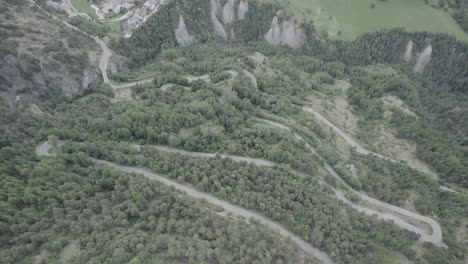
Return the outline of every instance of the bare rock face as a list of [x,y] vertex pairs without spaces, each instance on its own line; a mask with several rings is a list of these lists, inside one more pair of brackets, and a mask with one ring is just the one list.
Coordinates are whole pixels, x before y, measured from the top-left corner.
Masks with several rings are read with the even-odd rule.
[[[81,86],[82,89],[86,89],[91,83],[99,79],[100,77],[100,71],[95,67],[89,66],[91,67],[88,67],[83,70],[83,74]],[[91,52],[88,52],[88,60],[91,66],[92,65],[96,65],[98,64],[98,60],[96,60],[96,56],[95,56],[93,51],[89,51]],[[75,93],[79,91],[74,91]]]
[[229,24],[233,22],[235,19],[235,1],[237,0],[230,0],[224,5],[223,10],[223,20],[225,24]]
[[424,70],[424,69],[431,59],[432,51],[432,47],[433,46],[429,45],[422,51],[424,52],[419,53],[416,59],[416,63],[413,69],[414,74],[415,73],[419,73],[421,74]]
[[410,40],[407,45],[407,46],[404,57],[405,62],[408,63],[412,60],[413,54],[413,48],[414,44],[412,40]]
[[112,74],[113,74],[123,69],[124,69],[125,62],[127,61],[127,58],[118,54],[112,54],[112,55],[109,60],[108,67],[108,71]]
[[246,14],[249,10],[249,2],[246,0],[242,0],[239,2],[238,11],[238,18],[239,20],[243,20],[245,18]]
[[263,54],[259,52],[256,52],[248,57],[251,59],[258,65],[264,64],[268,59],[268,57],[267,57]]
[[276,15],[272,20],[270,28],[264,37],[266,41],[272,45],[286,45],[293,48],[298,48],[305,42],[306,38],[304,30],[297,24],[293,21],[289,20],[284,20],[281,22],[277,21],[279,20]]
[[18,101],[17,98],[21,98],[21,101],[29,101],[40,98],[45,98],[62,94],[66,96],[70,96],[79,93],[88,87],[90,83],[100,79],[100,70],[93,64],[89,63],[86,67],[82,68],[78,65],[62,65],[60,68],[55,61],[45,61],[47,57],[42,61],[34,57],[26,57],[22,55],[18,57],[7,55],[0,64],[0,91],[3,91],[2,96],[8,101],[13,102]]
[[224,27],[221,23],[218,18],[220,8],[220,4],[218,1],[220,0],[210,0],[211,8],[211,20],[214,27],[215,33],[219,36],[225,40],[227,40],[227,34]]
[[191,35],[187,31],[185,22],[182,16],[180,14],[179,18],[178,27],[175,31],[175,34],[176,40],[179,46],[183,47],[187,47],[189,46],[195,42],[195,38]]
[[220,4],[219,0],[210,0],[210,4],[212,9],[212,11],[214,11],[216,15],[219,15],[220,8],[221,4]]
[[271,44],[274,45],[279,45],[281,42],[281,30],[278,24],[278,18],[276,15],[273,19],[269,30],[265,36],[265,40]]

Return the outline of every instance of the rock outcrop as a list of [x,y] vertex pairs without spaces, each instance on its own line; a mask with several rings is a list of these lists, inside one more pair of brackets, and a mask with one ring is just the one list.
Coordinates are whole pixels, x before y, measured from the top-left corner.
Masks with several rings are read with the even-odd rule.
[[[94,55],[91,54],[95,53],[94,51],[90,51],[89,53],[88,51],[88,58],[89,64],[90,66],[84,69],[82,77],[80,90],[85,90],[92,83],[100,78],[100,72],[98,68],[97,70],[97,67],[91,65],[97,65],[98,61]],[[79,92],[79,90],[73,92],[71,95]]]
[[223,20],[225,24],[229,24],[233,22],[235,19],[235,4],[236,0],[230,0],[224,5],[223,10]]
[[266,41],[272,45],[286,45],[293,48],[298,48],[305,42],[306,38],[304,30],[298,24],[293,21],[286,19],[280,22],[278,16],[275,16],[272,21],[270,28],[264,37]]
[[413,55],[413,48],[414,44],[412,40],[410,40],[407,45],[406,50],[404,55],[404,59],[406,63],[410,63],[412,59]]
[[210,15],[212,23],[213,24],[215,33],[219,36],[225,40],[227,40],[228,39],[227,34],[223,25],[219,20],[218,18],[220,7],[220,3],[217,1],[219,0],[210,0],[211,8],[211,13]]
[[210,3],[212,11],[214,11],[217,16],[219,13],[220,7],[221,9],[221,5],[219,1],[220,0],[210,0]]
[[108,72],[110,72],[112,74],[116,73],[119,71],[124,69],[126,67],[124,67],[127,60],[127,58],[121,55],[114,53],[112,55],[109,60],[108,67]]
[[[259,35],[249,27],[260,27],[264,30],[265,23],[272,23],[268,30],[263,32],[260,36],[269,43],[273,45],[285,45],[296,49],[306,42],[306,32],[299,23],[289,18],[283,19],[282,10],[275,14],[265,6],[265,13],[260,13],[260,18],[252,17],[248,22],[244,21],[252,8],[261,9],[261,4],[255,3],[248,0],[209,0],[209,5],[205,5],[202,16],[198,17],[194,16],[190,13],[185,14],[178,11],[179,21],[177,28],[175,29],[175,38],[179,46],[186,47],[192,45],[197,39],[200,41],[206,37],[206,30],[210,31],[209,34],[219,37],[225,41],[234,41],[238,38],[243,41],[252,40],[259,41]],[[198,24],[200,27],[190,27],[193,31],[189,33],[184,22]],[[206,29],[207,22],[212,28]],[[202,23],[197,20],[204,20]]]
[[249,2],[246,0],[242,0],[239,2],[238,9],[238,18],[239,20],[243,20],[244,19],[246,15],[249,10]]
[[431,59],[432,51],[432,47],[433,46],[429,45],[422,51],[424,52],[419,53],[416,59],[416,63],[413,69],[414,74],[415,73],[419,73],[421,74],[424,70],[426,66],[429,62]]
[[248,57],[251,59],[258,65],[264,64],[268,59],[265,55],[259,52],[256,52]]
[[195,42],[195,38],[191,35],[189,33],[187,30],[185,22],[182,16],[180,14],[179,18],[178,27],[175,31],[175,34],[176,40],[179,46],[183,47],[187,47],[194,43]]

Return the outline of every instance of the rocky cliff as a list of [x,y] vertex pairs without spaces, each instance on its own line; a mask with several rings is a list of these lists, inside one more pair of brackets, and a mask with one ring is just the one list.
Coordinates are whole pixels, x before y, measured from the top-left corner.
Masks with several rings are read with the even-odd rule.
[[429,45],[420,53],[419,53],[416,59],[416,62],[413,69],[413,72],[418,73],[422,73],[424,70],[427,64],[430,62],[432,53],[432,47],[433,46]]
[[187,47],[195,43],[204,43],[216,39],[220,41],[231,42],[265,41],[273,45],[285,45],[296,49],[306,42],[307,36],[303,26],[279,12],[283,7],[276,3],[253,0],[195,0],[191,1],[173,0],[162,6],[160,11],[137,30],[128,41],[126,51],[129,57],[139,57],[152,58],[160,51],[162,45],[169,43],[182,47]]
[[272,20],[270,28],[265,35],[265,40],[269,43],[273,45],[286,45],[293,48],[298,48],[303,45],[306,40],[306,36],[304,31],[300,25],[290,19],[283,19],[280,22],[278,16],[275,16]]
[[194,43],[195,42],[195,38],[191,35],[188,33],[185,22],[182,16],[180,14],[179,19],[179,21],[177,29],[175,31],[175,36],[178,44],[183,47],[187,47]]
[[413,56],[414,42],[411,40],[409,40],[404,54],[404,60],[407,64],[414,65],[413,68],[413,72],[416,73],[422,74],[425,68],[430,61],[431,60],[432,50],[432,45],[427,45],[421,52],[417,53],[416,57],[414,59]]

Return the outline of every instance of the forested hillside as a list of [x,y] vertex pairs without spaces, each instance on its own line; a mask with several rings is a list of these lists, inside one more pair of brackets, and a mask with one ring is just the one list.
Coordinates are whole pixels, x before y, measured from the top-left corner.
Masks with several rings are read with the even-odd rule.
[[[127,174],[95,164],[84,155],[69,155],[56,158],[39,160],[34,153],[35,137],[40,138],[37,133],[45,123],[27,112],[1,108],[0,168],[0,206],[2,213],[0,220],[0,258],[3,263],[29,263],[33,261],[52,263],[167,263],[193,262],[218,263],[296,263],[300,259],[306,263],[314,263],[289,243],[257,223],[218,215],[218,209],[200,201],[195,201],[173,190],[137,175]],[[64,248],[73,244],[76,248],[67,254]]]
[[[468,242],[468,45],[446,34],[410,33],[401,28],[365,34],[352,41],[333,40],[315,29],[314,24],[289,16],[287,2],[244,0],[166,0],[128,39],[111,33],[110,25],[114,20],[68,16],[41,1],[45,9],[39,12],[37,2],[8,3],[0,15],[13,20],[0,26],[7,37],[0,51],[5,53],[7,78],[0,74],[0,85],[15,76],[7,71],[20,69],[7,58],[21,58],[22,51],[34,57],[34,70],[25,64],[18,78],[33,79],[48,86],[38,96],[55,95],[43,101],[8,103],[0,98],[0,263],[247,263],[302,263],[349,264],[374,263],[461,264],[467,262]],[[69,82],[54,86],[66,76],[75,81],[75,67],[81,69],[96,44],[102,49],[95,54],[93,66],[102,80],[90,80],[85,92],[62,94],[57,90],[70,88]],[[52,82],[37,77],[50,56],[63,62],[56,67],[65,73]],[[14,25],[22,15],[29,25],[39,18],[49,22],[36,31]],[[43,27],[54,28],[54,34],[44,34]],[[133,11],[123,10],[117,22]],[[29,40],[22,35],[33,31]]]
[[[372,34],[365,34],[350,45],[344,42],[337,43],[337,53],[331,55],[352,65],[363,65],[379,63],[401,64],[412,70],[413,70],[412,64],[404,61],[404,54],[409,42],[413,42],[414,56],[421,52],[430,45],[432,48],[432,52],[430,60],[422,73],[424,79],[429,80],[441,86],[448,86],[453,92],[468,93],[468,74],[466,64],[468,57],[468,49],[466,43],[458,41],[454,38],[443,34],[417,33],[408,33],[401,29],[397,29],[386,32],[379,32]],[[414,62],[415,58],[410,59]]]
[[[292,121],[294,126],[344,177],[349,174],[343,164],[347,160],[334,146],[336,139],[316,121],[305,116],[293,104],[308,95],[318,92],[332,95],[339,92],[334,87],[335,79],[351,79],[353,90],[349,90],[350,102],[356,105],[356,112],[366,120],[376,123],[381,118],[363,104],[367,100],[380,107],[383,94],[391,93],[399,96],[423,117],[426,113],[419,100],[420,90],[413,81],[407,80],[412,90],[406,95],[394,87],[364,93],[380,95],[369,99],[359,97],[359,89],[366,89],[365,81],[390,84],[388,80],[358,67],[348,67],[338,62],[328,62],[304,55],[287,53],[288,49],[264,48],[269,59],[264,65],[257,65],[249,56],[264,45],[232,45],[227,48],[222,44],[198,46],[188,50],[175,50],[163,52],[151,69],[159,75],[155,82],[133,88],[134,101],[112,103],[110,98],[98,91],[85,97],[70,99],[59,98],[40,106],[44,114],[27,118],[9,117],[4,135],[9,138],[2,140],[5,151],[33,133],[40,140],[50,135],[87,144],[65,147],[64,151],[73,155],[60,157],[68,163],[67,169],[89,167],[82,175],[75,171],[67,172],[81,175],[80,179],[92,172],[93,179],[102,173],[85,159],[89,156],[128,165],[140,165],[244,207],[260,212],[283,224],[308,241],[327,252],[339,263],[374,263],[400,252],[408,259],[419,259],[435,264],[441,259],[450,259],[455,263],[463,259],[463,247],[458,241],[458,228],[467,214],[463,210],[466,200],[464,194],[444,194],[439,191],[439,183],[423,173],[411,170],[407,166],[351,156],[360,172],[358,188],[377,198],[400,206],[416,194],[415,208],[421,213],[438,216],[443,226],[444,240],[449,246],[448,250],[425,246],[423,256],[418,256],[412,246],[415,236],[390,224],[359,214],[335,200],[333,193],[320,185],[322,178],[334,185],[338,184],[325,176],[320,162],[313,153],[288,133],[256,121],[251,117],[277,115]],[[220,159],[204,160],[189,158],[178,155],[164,155],[150,148],[141,153],[132,148],[115,146],[116,141],[133,142],[146,145],[166,145],[192,151],[216,152],[261,158],[283,164],[284,168],[267,169]],[[255,71],[257,88],[248,77],[240,74],[235,78],[222,75],[223,69],[233,69]],[[183,76],[188,73],[209,74],[211,82],[197,81],[189,83],[173,76]],[[110,259],[105,247],[88,253],[90,258]],[[441,181],[462,184],[464,178],[453,178],[440,174]],[[164,91],[160,89],[167,81],[181,83]],[[125,259],[141,256],[142,260],[148,261],[147,255],[125,253]],[[291,168],[312,176],[304,179],[297,177]],[[29,134],[15,140],[21,133],[26,127]],[[21,179],[28,186],[32,185],[23,175]],[[347,214],[341,215],[339,208],[346,209]],[[406,78],[404,72],[399,72],[400,79]],[[440,136],[442,146],[449,146]],[[81,241],[83,251],[89,246]],[[12,169],[11,176],[20,173]],[[122,182],[123,186],[130,186],[130,182]],[[336,219],[349,219],[343,223]],[[365,228],[360,225],[364,222],[368,223]],[[97,235],[105,231],[95,231]],[[77,155],[81,151],[88,153]]]
[[463,0],[439,0],[437,5],[435,6],[442,9],[445,11],[449,12],[463,29],[467,32],[468,32],[468,2]]
[[[333,41],[325,42],[317,41],[317,35],[313,34],[313,25],[307,24],[300,25],[306,30],[308,42],[304,47],[315,56],[328,60],[334,61],[338,60],[349,65],[366,65],[378,63],[387,63],[401,65],[409,71],[413,70],[417,57],[426,47],[431,46],[432,50],[430,61],[422,72],[424,79],[430,80],[438,85],[447,86],[452,91],[466,94],[468,85],[466,61],[468,60],[468,49],[466,43],[457,40],[453,37],[442,34],[420,33],[409,33],[402,29],[395,29],[383,32],[365,34],[354,41]],[[177,1],[172,1],[163,7],[158,16],[154,16],[127,41],[122,40],[119,46],[122,52],[132,58],[133,66],[146,64],[161,52],[163,46],[172,47],[177,45],[174,31],[177,27],[179,16],[183,16],[187,26],[187,31],[196,37],[197,41],[203,43],[217,39],[210,20],[210,5],[208,0],[201,0],[198,2],[184,3]],[[267,3],[252,1],[249,6],[248,16],[243,20],[239,20],[227,25],[226,32],[232,29],[236,37],[230,40],[235,42],[258,41],[263,41],[273,16],[284,7],[278,4]],[[406,63],[404,57],[409,42],[412,42],[413,56]],[[200,16],[193,10],[198,10],[205,13]]]
[[[163,6],[156,17],[154,16],[135,32],[129,40],[122,39],[116,46],[118,50],[132,59],[130,67],[135,67],[144,65],[156,57],[164,48],[178,46],[175,31],[178,27],[180,19],[184,19],[186,26],[186,34],[192,36],[194,43],[205,43],[215,41],[241,42],[256,41],[264,41],[265,35],[271,26],[272,20],[275,15],[279,14],[279,21],[291,19],[282,13],[278,13],[284,7],[276,3],[271,3],[260,1],[248,1],[247,7],[248,9],[244,15],[240,16],[241,9],[233,8],[231,16],[233,16],[232,20],[227,20],[225,8],[228,2],[235,2],[235,7],[245,1],[237,1],[215,0],[211,1],[207,0],[183,1],[175,0],[168,3]],[[313,28],[308,25],[303,24],[306,33],[312,40],[312,35]],[[217,15],[210,14],[219,10]]]

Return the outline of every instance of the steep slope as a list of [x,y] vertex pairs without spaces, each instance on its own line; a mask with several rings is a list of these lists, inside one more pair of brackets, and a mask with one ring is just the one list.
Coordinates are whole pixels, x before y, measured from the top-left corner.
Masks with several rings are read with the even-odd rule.
[[287,16],[283,11],[287,6],[262,1],[216,0],[197,0],[189,3],[176,0],[170,2],[161,8],[157,15],[148,19],[147,23],[140,27],[128,41],[121,41],[118,47],[122,53],[132,58],[134,66],[143,65],[159,54],[163,46],[179,46],[184,47],[194,43],[205,43],[216,40],[231,42],[265,41],[273,45],[282,45],[294,48],[305,47],[315,56],[328,60],[339,58],[342,62],[352,65],[369,65],[377,62],[397,64],[439,85],[449,86],[454,91],[467,93],[468,84],[466,62],[468,58],[468,47],[465,43],[445,34],[419,33],[409,33],[401,29],[365,34],[353,41],[317,41],[318,37],[313,28],[317,21],[312,24],[299,23],[293,18]]
[[67,96],[82,92],[94,81],[99,79],[99,71],[97,65],[99,47],[91,40],[81,35],[51,19],[27,1],[2,1],[2,11],[0,15],[0,47],[0,56],[1,60],[0,67],[0,95],[4,97],[10,102],[28,101],[34,98],[47,98],[52,96],[63,95]]
[[136,30],[129,40],[121,40],[116,49],[133,59],[134,66],[141,65],[146,63],[160,53],[163,46],[176,46],[185,47],[195,43],[206,43],[212,41],[234,42],[265,41],[273,45],[282,45],[297,48],[301,47],[312,34],[310,26],[295,22],[292,18],[288,17],[281,11],[283,7],[277,4],[242,0],[197,0],[188,2],[179,0],[174,0],[162,6],[156,15],[149,18],[147,22]]
[[[344,41],[336,41],[325,43],[320,47],[316,46],[310,51],[315,55],[324,58],[331,59],[338,58],[343,62],[350,65],[366,65],[378,63],[388,63],[401,66],[409,71],[413,72],[427,80],[433,82],[438,85],[447,86],[454,92],[468,93],[468,70],[466,66],[466,61],[468,61],[468,46],[467,44],[445,34],[434,34],[425,32],[415,33],[409,33],[400,28],[394,30],[378,32],[363,35],[354,41],[350,42]],[[419,56],[426,53],[424,57]]]

